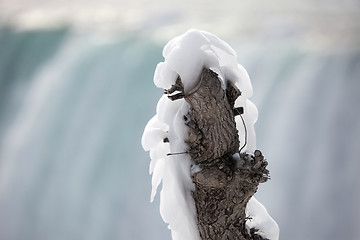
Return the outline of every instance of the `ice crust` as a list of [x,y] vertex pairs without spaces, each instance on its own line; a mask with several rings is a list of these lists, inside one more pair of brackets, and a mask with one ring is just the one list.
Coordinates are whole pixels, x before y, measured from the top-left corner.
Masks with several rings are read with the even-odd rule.
[[[158,187],[162,181],[162,189],[160,195],[160,212],[163,219],[168,225],[174,240],[200,240],[196,222],[196,209],[191,194],[194,188],[190,175],[191,171],[198,168],[188,154],[184,153],[187,149],[186,139],[188,135],[188,129],[182,117],[189,112],[189,106],[183,98],[172,102],[166,95],[162,95],[156,107],[156,114],[148,123],[145,128],[142,139],[143,148],[150,153],[151,160],[149,172],[152,176],[152,185],[151,202],[156,194]],[[222,86],[226,86],[226,81],[233,83],[243,93],[235,100],[235,107],[244,107],[243,117],[247,130],[247,143],[243,151],[252,153],[256,148],[256,140],[254,127],[258,114],[256,106],[249,100],[253,92],[249,76],[245,69],[237,61],[237,56],[234,50],[225,42],[216,36],[208,32],[191,29],[184,34],[170,40],[163,50],[164,61],[157,65],[154,76],[154,82],[157,87],[169,90],[179,75],[184,86],[185,93],[189,92],[196,84],[203,68],[209,68],[219,74],[219,78],[223,81]],[[256,227],[262,236],[272,240],[278,239],[278,226],[265,209],[256,199],[252,197],[247,206],[246,212],[254,218],[247,222],[247,227]],[[235,118],[241,145],[245,142],[245,133],[243,123],[239,116]],[[176,155],[167,155],[169,152]]]

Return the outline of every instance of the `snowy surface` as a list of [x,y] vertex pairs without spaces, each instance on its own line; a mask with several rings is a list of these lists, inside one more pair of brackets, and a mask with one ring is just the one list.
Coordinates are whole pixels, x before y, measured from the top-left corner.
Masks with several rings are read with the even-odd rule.
[[[174,240],[181,240],[186,239],[195,240],[200,239],[196,223],[195,207],[190,193],[194,188],[190,175],[194,164],[189,155],[184,153],[187,149],[185,142],[188,135],[188,130],[182,117],[189,111],[189,106],[183,98],[172,102],[167,96],[163,94],[158,103],[156,109],[156,114],[148,123],[145,128],[142,140],[143,149],[150,152],[151,161],[150,166],[150,174],[152,174],[152,185],[151,202],[153,200],[159,185],[163,182],[160,197],[160,212],[163,219],[169,226]],[[258,114],[256,106],[249,99],[252,95],[252,86],[248,75],[245,69],[237,63],[237,56],[235,52],[228,44],[211,33],[195,30],[189,30],[188,32],[173,39],[164,47],[163,54],[165,61],[158,64],[154,76],[154,83],[158,88],[168,89],[174,84],[178,76],[180,76],[186,92],[190,91],[197,82],[202,69],[209,68],[218,73],[225,89],[226,81],[230,81],[239,88],[242,93],[235,103],[235,107],[244,107],[243,117],[247,128],[247,135],[245,135],[243,124],[239,117],[235,118],[241,144],[247,142],[242,151],[253,152],[256,147],[256,140],[254,127]],[[279,231],[277,224],[269,215],[264,207],[254,198],[249,202],[246,212],[254,219],[248,222],[248,227],[259,229],[259,234],[272,240],[278,239]],[[176,155],[166,155],[169,153],[181,153]],[[167,137],[168,141],[164,141]]]
[[279,237],[279,228],[277,224],[271,217],[268,213],[265,207],[257,200],[253,197],[249,200],[249,201],[246,208],[246,215],[249,219],[246,224],[249,231],[252,227],[258,229],[257,234],[261,235],[263,237],[271,240],[274,239],[278,239]]

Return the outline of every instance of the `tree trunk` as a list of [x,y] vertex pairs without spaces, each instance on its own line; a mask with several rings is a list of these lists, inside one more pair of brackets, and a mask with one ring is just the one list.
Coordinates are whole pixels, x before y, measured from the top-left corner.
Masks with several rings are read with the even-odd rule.
[[244,239],[264,239],[256,234],[256,229],[253,229],[249,234],[246,228],[245,224],[247,220],[252,220],[246,218],[245,211],[247,203],[257,190],[258,184],[267,180],[267,171],[265,168],[267,164],[260,151],[256,150],[254,155],[241,154],[241,158],[237,160],[230,158],[219,158],[210,165],[202,166],[202,170],[192,175],[192,179],[195,185],[195,191],[192,193],[197,211],[197,222],[201,238],[204,240],[217,240],[221,239],[225,240]]
[[[259,183],[267,181],[268,177],[267,163],[259,150],[255,151],[254,155],[239,153],[239,139],[234,116],[241,114],[241,109],[234,109],[234,102],[241,93],[237,87],[228,82],[224,90],[217,74],[209,69],[203,69],[197,84],[190,92],[185,93],[180,76],[170,90],[164,91],[172,101],[183,97],[191,107],[188,114],[184,116],[184,120],[189,129],[189,137],[187,141],[189,147],[188,152],[194,161],[202,170],[191,175],[196,189],[192,194],[194,199],[197,212],[197,222],[200,235],[203,240],[236,239],[264,239],[256,233],[256,229],[252,229],[248,232],[245,224],[247,220],[245,211],[247,203],[257,190]],[[181,92],[176,94],[170,95],[175,92]]]

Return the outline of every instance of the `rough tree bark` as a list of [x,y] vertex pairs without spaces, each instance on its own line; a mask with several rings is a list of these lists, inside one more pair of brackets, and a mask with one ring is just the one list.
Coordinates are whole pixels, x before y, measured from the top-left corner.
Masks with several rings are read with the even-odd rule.
[[195,190],[192,194],[194,199],[197,212],[197,222],[200,235],[203,240],[217,240],[221,239],[235,240],[264,239],[256,233],[257,229],[253,229],[248,233],[245,223],[252,220],[247,218],[245,211],[247,203],[257,190],[259,184],[268,180],[267,163],[258,149],[252,154],[239,153],[240,158],[235,159],[233,155],[239,152],[239,139],[235,121],[235,116],[241,114],[241,109],[234,109],[234,102],[241,93],[237,87],[228,82],[225,91],[221,86],[221,82],[217,74],[209,69],[203,69],[197,84],[190,92],[185,93],[180,77],[170,89],[165,91],[169,98],[174,101],[183,97],[190,107],[190,112],[184,116],[184,120],[189,129],[189,136],[187,142],[189,147],[188,152],[194,161],[201,167],[201,171],[194,173],[192,179],[195,185]]

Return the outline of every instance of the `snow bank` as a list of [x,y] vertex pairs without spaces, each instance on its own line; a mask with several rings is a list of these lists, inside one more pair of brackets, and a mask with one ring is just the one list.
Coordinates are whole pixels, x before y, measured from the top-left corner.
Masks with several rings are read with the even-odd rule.
[[[196,223],[196,212],[191,193],[194,189],[190,174],[197,167],[186,152],[187,148],[185,141],[188,135],[188,129],[182,117],[190,110],[187,102],[183,99],[172,101],[164,94],[157,103],[156,114],[146,125],[142,139],[143,148],[150,153],[151,160],[150,167],[150,174],[152,174],[152,186],[151,201],[152,201],[161,182],[163,183],[160,195],[160,212],[163,219],[168,224],[174,240],[196,240],[200,239]],[[247,134],[245,134],[243,123],[239,117],[235,117],[241,145],[247,141],[243,151],[252,153],[256,147],[256,140],[254,127],[258,114],[256,106],[249,100],[253,92],[249,77],[245,69],[237,63],[237,56],[235,52],[228,44],[211,33],[195,30],[189,30],[188,32],[173,39],[164,47],[163,54],[165,61],[157,65],[154,76],[154,83],[158,88],[168,89],[174,84],[179,75],[184,87],[185,93],[189,92],[196,84],[203,68],[209,68],[218,74],[224,88],[228,80],[239,88],[242,93],[235,103],[235,107],[244,107],[243,118],[247,128]],[[261,218],[256,218],[250,223],[251,227],[255,227],[266,237],[270,239],[277,239],[278,228],[276,224],[268,214],[262,205],[253,199],[251,203],[257,202],[258,204],[247,205],[247,211],[254,216],[258,213]],[[167,155],[169,152],[176,155]],[[256,219],[261,220],[259,225]]]

